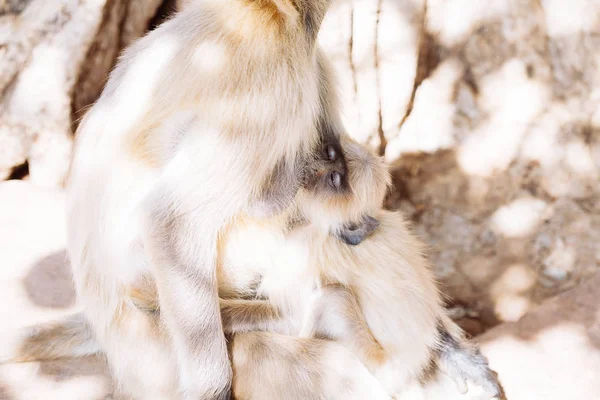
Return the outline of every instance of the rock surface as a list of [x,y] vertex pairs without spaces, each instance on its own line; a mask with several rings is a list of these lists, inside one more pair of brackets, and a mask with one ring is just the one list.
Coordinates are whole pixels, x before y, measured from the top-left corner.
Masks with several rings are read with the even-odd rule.
[[396,135],[410,101],[413,85],[416,78],[418,51],[425,2],[421,0],[335,0],[323,23],[319,38],[319,43],[332,62],[336,70],[341,89],[344,123],[353,137],[383,154],[387,141]]
[[540,302],[575,285],[598,271],[600,261],[600,153],[600,3],[581,0],[566,3],[561,1],[505,0],[474,2],[455,0],[427,0],[419,54],[413,101],[395,135],[388,136],[385,157],[394,167],[396,190],[389,199],[388,206],[402,209],[414,220],[417,233],[431,245],[430,257],[447,292],[466,316],[463,325],[475,334],[501,321],[515,321]]
[[[71,278],[71,273],[65,250],[65,221],[64,194],[60,191],[40,188],[26,182],[11,181],[0,183],[0,280],[0,355],[9,354],[19,346],[15,338],[19,328],[32,325],[75,312],[79,310]],[[100,359],[88,358],[81,360],[64,360],[52,362],[0,365],[0,400],[103,400],[111,391],[105,363]]]
[[16,167],[27,165],[32,181],[39,185],[54,187],[61,185],[65,177],[71,149],[73,129],[83,107],[88,105],[97,98],[118,53],[123,47],[144,32],[161,1],[157,0],[128,0],[124,1],[106,0],[95,1],[65,0],[12,0],[0,4],[0,180],[8,178]]
[[483,353],[489,358],[490,366],[498,373],[508,400],[537,400],[596,399],[600,398],[600,381],[597,374],[600,369],[600,304],[598,300],[600,293],[600,274],[595,274],[579,286],[548,301],[526,315],[516,323],[506,323],[489,331],[478,339],[482,346]]

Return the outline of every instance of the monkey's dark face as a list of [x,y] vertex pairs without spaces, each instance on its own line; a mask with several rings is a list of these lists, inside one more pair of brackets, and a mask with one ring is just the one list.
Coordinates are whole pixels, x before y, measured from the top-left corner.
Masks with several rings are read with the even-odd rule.
[[[310,192],[323,209],[330,207],[338,208],[346,204],[353,195],[349,180],[349,173],[347,163],[338,138],[330,135],[329,140],[324,139],[313,155],[311,161],[307,166],[302,187]],[[349,245],[358,245],[369,236],[379,225],[379,221],[372,217],[365,215],[356,221],[345,221],[339,225],[330,227],[332,235]]]
[[348,174],[346,162],[339,142],[332,137],[331,140],[324,140],[314,153],[310,163],[307,166],[303,187],[317,195],[326,197],[349,194],[350,192],[350,187],[348,183]]

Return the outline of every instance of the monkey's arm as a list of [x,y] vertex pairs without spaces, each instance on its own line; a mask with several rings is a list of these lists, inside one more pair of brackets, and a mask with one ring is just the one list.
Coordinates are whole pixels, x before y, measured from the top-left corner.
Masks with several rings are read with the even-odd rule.
[[230,334],[242,332],[259,331],[271,331],[276,330],[276,325],[283,322],[283,316],[272,304],[264,300],[223,299],[220,299],[220,305],[222,322],[225,333]]
[[181,144],[180,151],[171,160],[144,203],[145,208],[144,245],[148,252],[157,287],[161,319],[172,338],[178,361],[181,385],[188,394],[190,399],[225,399],[228,395],[232,375],[220,313],[216,276],[217,244],[219,235],[225,225],[248,204],[251,195],[248,186],[252,181],[244,169],[243,160],[236,160],[237,149],[227,147],[215,137],[203,132],[193,137],[189,142]]
[[[225,334],[233,334],[241,332],[260,331],[273,331],[278,329],[276,328],[284,323],[284,319],[282,315],[270,302],[263,300],[227,299],[219,299],[222,323]],[[155,313],[159,311],[159,302],[155,287],[153,286],[147,290],[143,290],[146,288],[136,288],[129,291],[128,295],[136,307],[142,311]]]

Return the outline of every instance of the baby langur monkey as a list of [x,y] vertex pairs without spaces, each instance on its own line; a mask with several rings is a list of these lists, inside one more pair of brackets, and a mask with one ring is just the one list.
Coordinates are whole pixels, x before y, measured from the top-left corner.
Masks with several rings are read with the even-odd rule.
[[[401,214],[382,210],[383,199],[390,184],[389,173],[382,160],[348,138],[343,138],[342,147],[348,167],[348,183],[352,190],[342,195],[329,191],[319,175],[311,174],[315,182],[307,182],[297,196],[295,209],[287,217],[287,230],[281,233],[258,223],[237,224],[231,229],[220,252],[219,285],[224,331],[235,334],[230,344],[234,370],[234,393],[242,399],[258,399],[265,395],[257,383],[268,371],[270,363],[279,353],[275,347],[269,355],[248,354],[255,340],[265,354],[270,342],[256,332],[245,334],[240,332],[269,331],[315,339],[329,339],[341,344],[355,355],[379,381],[389,396],[399,399],[437,399],[470,398],[485,399],[500,398],[502,392],[485,359],[476,348],[467,343],[461,331],[447,315],[432,274],[422,252],[423,246],[410,232]],[[438,372],[443,372],[458,384],[460,392],[466,392],[467,382],[480,388],[480,397],[461,397],[454,387],[438,385],[442,378]],[[356,234],[357,246],[350,246],[335,238],[346,237],[345,243],[352,243],[352,231],[368,231],[367,235]],[[280,390],[293,387],[302,378],[297,376],[280,384]],[[325,398],[323,393],[314,392],[311,398]],[[277,370],[285,370],[290,365],[279,365]],[[322,362],[328,358],[323,354]]]

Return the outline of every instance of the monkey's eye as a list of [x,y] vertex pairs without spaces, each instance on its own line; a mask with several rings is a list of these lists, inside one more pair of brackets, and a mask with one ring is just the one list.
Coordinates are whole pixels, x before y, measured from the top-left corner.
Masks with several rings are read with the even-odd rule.
[[328,160],[333,161],[336,159],[337,153],[334,147],[330,145],[329,144],[326,148],[326,149]]
[[339,189],[341,185],[342,177],[340,173],[336,171],[335,171],[328,173],[328,182],[330,186],[334,189]]
[[357,224],[351,223],[348,226],[347,224],[347,229],[350,231],[356,231],[358,228]]

